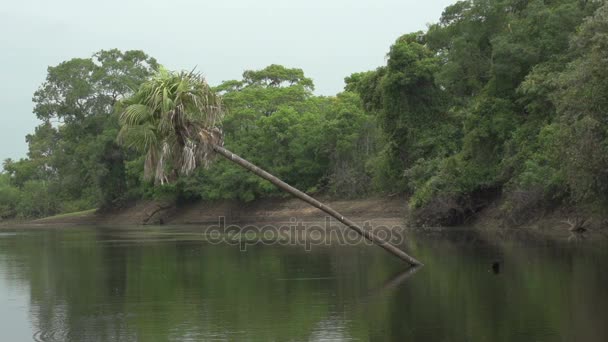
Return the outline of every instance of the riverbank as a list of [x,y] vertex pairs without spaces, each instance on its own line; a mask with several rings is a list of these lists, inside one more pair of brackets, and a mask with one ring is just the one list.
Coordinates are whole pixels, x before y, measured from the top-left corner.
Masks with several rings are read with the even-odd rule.
[[[102,213],[93,210],[61,215],[25,222],[5,222],[0,227],[18,227],[30,228],[54,226],[123,225],[205,225],[216,224],[222,216],[227,224],[250,223],[264,223],[281,224],[295,220],[307,223],[323,222],[327,214],[295,198],[276,198],[259,200],[249,203],[228,200],[208,202],[202,201],[194,203],[177,205],[167,202],[143,201],[122,210]],[[542,213],[522,224],[512,224],[502,217],[498,208],[500,204],[496,203],[474,215],[462,226],[479,230],[516,230],[535,235],[562,239],[580,236],[571,231],[572,225],[578,218],[571,211],[563,209]],[[411,227],[406,198],[397,196],[344,200],[334,200],[327,198],[320,199],[344,215],[359,223],[369,222],[374,226]],[[605,222],[602,218],[593,218],[586,226],[587,236],[607,237],[608,233]]]
[[[294,198],[260,199],[250,203],[228,200],[208,202],[202,201],[194,203],[177,205],[169,202],[149,201],[143,201],[122,210],[101,213],[93,210],[78,213],[61,215],[25,222],[14,222],[20,226],[77,225],[157,225],[161,224],[174,225],[205,225],[217,223],[221,216],[228,223],[273,223],[288,222],[292,220],[311,222],[323,221],[327,215],[320,210]],[[372,221],[376,224],[405,224],[408,213],[406,199],[399,197],[389,197],[348,200],[340,200],[320,199],[345,216],[359,222]]]

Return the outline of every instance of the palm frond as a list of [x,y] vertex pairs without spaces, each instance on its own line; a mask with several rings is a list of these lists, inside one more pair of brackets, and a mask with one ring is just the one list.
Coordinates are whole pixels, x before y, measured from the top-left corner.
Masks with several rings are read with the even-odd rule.
[[172,169],[171,176],[179,174],[186,175],[201,166],[208,166],[213,156],[213,144],[223,144],[221,130],[217,127],[221,122],[224,111],[221,99],[209,86],[201,75],[193,71],[189,72],[174,73],[162,68],[154,77],[142,85],[136,94],[126,101],[127,107],[120,117],[121,128],[118,139],[121,144],[142,151],[146,151],[145,176],[155,178],[157,182],[163,184],[169,181],[168,170]]
[[121,125],[125,125],[129,126],[138,125],[143,123],[152,119],[152,113],[149,107],[145,105],[141,104],[132,104],[126,108],[124,112],[120,115],[120,121]]
[[120,144],[139,151],[145,152],[152,148],[156,148],[158,144],[158,137],[155,131],[155,126],[148,123],[145,124],[130,126],[125,125],[121,127],[118,136],[118,141]]

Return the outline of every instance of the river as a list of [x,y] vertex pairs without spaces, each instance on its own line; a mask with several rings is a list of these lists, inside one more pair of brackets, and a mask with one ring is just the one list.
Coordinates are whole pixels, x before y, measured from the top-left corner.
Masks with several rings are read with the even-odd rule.
[[0,230],[0,341],[396,341],[608,341],[608,244],[601,242],[573,241],[547,241],[523,238],[518,234],[484,234],[463,228],[410,233],[405,247],[426,265],[415,272],[409,272],[404,264],[379,248],[362,244],[351,246],[314,246],[308,251],[302,245],[262,244],[248,246],[244,252],[236,245],[210,243],[197,227],[124,227],[9,229]]

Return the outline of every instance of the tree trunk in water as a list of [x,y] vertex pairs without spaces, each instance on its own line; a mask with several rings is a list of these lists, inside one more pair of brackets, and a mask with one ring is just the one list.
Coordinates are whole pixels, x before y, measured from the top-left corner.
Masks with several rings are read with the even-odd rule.
[[214,151],[233,162],[246,169],[258,176],[270,182],[282,190],[287,192],[319,209],[330,215],[371,242],[383,248],[394,255],[410,264],[414,267],[423,265],[419,261],[391,244],[377,237],[370,231],[363,229],[354,222],[346,218],[336,211],[299,190],[282,181],[278,178],[263,170],[251,163],[218,145],[213,145]]

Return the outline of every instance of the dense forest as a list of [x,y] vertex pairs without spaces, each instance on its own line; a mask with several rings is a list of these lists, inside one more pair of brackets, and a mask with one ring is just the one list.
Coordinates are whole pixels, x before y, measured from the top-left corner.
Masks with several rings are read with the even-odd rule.
[[[566,206],[587,214],[598,213],[608,205],[608,5],[604,1],[582,0],[468,0],[446,7],[438,23],[430,25],[426,31],[401,35],[387,52],[386,65],[346,77],[344,92],[330,97],[314,95],[314,83],[301,69],[272,65],[260,70],[246,70],[240,80],[230,80],[214,86],[228,110],[222,125],[227,148],[265,168],[292,185],[310,193],[338,197],[407,194],[413,215],[422,224],[457,224],[494,201],[499,203],[501,215],[512,224],[519,224],[538,212]],[[171,184],[157,185],[144,179],[144,155],[116,141],[126,101],[144,81],[163,69],[157,60],[141,51],[102,50],[87,58],[76,58],[48,68],[46,80],[33,95],[34,113],[42,123],[26,138],[29,148],[27,159],[4,161],[0,182],[0,218],[37,217],[88,209],[113,210],[142,199],[172,198],[178,201],[229,199],[251,201],[262,197],[283,196],[270,184],[221,159]]]

